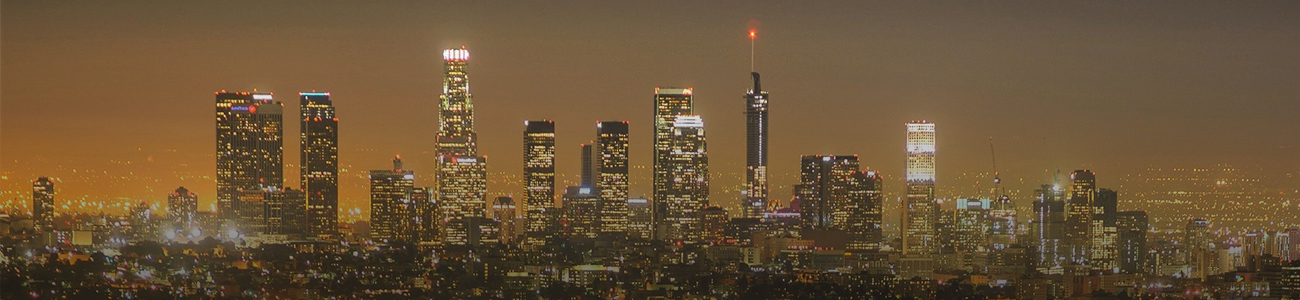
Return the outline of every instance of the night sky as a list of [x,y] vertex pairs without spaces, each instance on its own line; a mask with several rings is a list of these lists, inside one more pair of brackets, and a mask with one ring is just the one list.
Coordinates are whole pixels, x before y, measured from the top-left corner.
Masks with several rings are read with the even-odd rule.
[[1103,188],[1114,184],[1113,178],[1152,166],[1197,167],[1226,164],[1281,173],[1300,168],[1300,1],[1047,1],[1001,2],[950,1],[820,2],[815,7],[798,1],[711,2],[543,1],[445,3],[406,1],[4,1],[0,6],[0,156],[5,202],[29,201],[30,181],[41,175],[60,177],[59,196],[161,202],[180,184],[198,193],[205,211],[215,195],[214,90],[267,90],[286,103],[286,184],[297,187],[298,91],[331,91],[340,119],[341,202],[346,210],[367,202],[365,170],[389,168],[393,154],[401,154],[424,186],[430,184],[443,48],[466,46],[471,52],[469,71],[481,152],[489,157],[490,195],[520,194],[523,119],[556,120],[560,177],[577,181],[579,145],[594,138],[596,120],[627,120],[632,124],[633,196],[650,194],[652,96],[655,86],[695,87],[696,112],[704,116],[714,177],[711,202],[729,207],[737,202],[744,166],[744,92],[749,86],[749,28],[757,26],[757,67],[771,96],[771,162],[774,199],[788,200],[802,154],[859,154],[864,165],[888,175],[886,192],[902,191],[904,122],[919,118],[937,123],[940,197],[969,196],[980,178],[969,174],[991,171],[989,137],[995,140],[998,166],[1009,188],[1024,189],[1048,181],[1055,170],[1094,169]]

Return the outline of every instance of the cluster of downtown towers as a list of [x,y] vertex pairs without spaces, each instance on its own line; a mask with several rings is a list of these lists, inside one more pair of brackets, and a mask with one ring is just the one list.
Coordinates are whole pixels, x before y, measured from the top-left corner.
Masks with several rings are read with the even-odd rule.
[[[861,169],[856,155],[803,155],[800,180],[788,209],[768,199],[768,93],[761,89],[758,73],[753,73],[753,87],[744,95],[747,118],[746,182],[734,220],[725,209],[710,205],[708,159],[703,118],[694,114],[692,88],[654,88],[653,198],[629,198],[629,122],[604,120],[596,123],[596,139],[582,146],[582,184],[562,190],[558,207],[555,183],[555,126],[552,120],[524,121],[523,150],[524,200],[520,214],[507,196],[487,202],[486,159],[478,153],[468,73],[469,51],[460,48],[443,50],[445,73],[439,107],[434,188],[414,187],[415,174],[395,158],[393,169],[370,171],[370,237],[377,243],[401,242],[437,246],[470,246],[486,242],[510,242],[537,246],[554,237],[621,237],[663,240],[686,244],[725,243],[724,227],[747,223],[755,227],[774,222],[792,222],[800,230],[837,231],[845,237],[845,250],[870,252],[882,249],[883,198],[881,177],[876,171]],[[298,190],[283,187],[283,105],[269,93],[222,91],[216,93],[217,214],[229,233],[245,236],[299,235],[328,239],[338,237],[338,120],[328,92],[300,92],[301,150],[301,185]],[[1115,240],[1104,237],[1115,234],[1113,195],[1098,192],[1091,171],[1075,171],[1068,201],[1061,190],[1044,187],[1035,208],[1040,224],[1061,224],[1055,228],[1036,229],[1038,264],[1056,265],[1105,260],[1094,268],[1115,268]],[[935,194],[935,124],[923,121],[907,122],[906,196],[902,210],[900,270],[905,274],[925,275],[935,268],[933,254],[939,251],[943,223]],[[984,204],[995,224],[988,234],[995,251],[1015,243],[1015,208],[1006,196]],[[172,202],[173,216],[192,218],[196,205]],[[1111,201],[1095,200],[1099,194]]]

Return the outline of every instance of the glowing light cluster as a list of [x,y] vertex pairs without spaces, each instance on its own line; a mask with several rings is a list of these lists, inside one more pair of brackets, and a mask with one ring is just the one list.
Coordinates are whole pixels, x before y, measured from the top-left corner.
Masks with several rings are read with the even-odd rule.
[[460,49],[445,49],[443,52],[443,57],[445,61],[467,61],[469,58],[469,53],[467,49],[462,48]]

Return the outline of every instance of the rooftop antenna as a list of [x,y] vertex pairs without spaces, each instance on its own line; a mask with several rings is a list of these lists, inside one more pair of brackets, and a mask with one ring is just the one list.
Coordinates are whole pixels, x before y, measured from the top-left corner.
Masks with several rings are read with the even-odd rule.
[[[1001,192],[1000,183],[1000,174],[998,171],[996,163],[996,153],[995,151],[993,138],[991,135],[989,138],[989,142],[994,178],[993,177],[994,188],[995,194]],[[994,195],[995,197],[998,195]]]
[[755,47],[756,33],[756,29],[750,29],[749,34],[749,38],[751,41],[751,72],[754,72],[755,69],[754,64],[755,66]]

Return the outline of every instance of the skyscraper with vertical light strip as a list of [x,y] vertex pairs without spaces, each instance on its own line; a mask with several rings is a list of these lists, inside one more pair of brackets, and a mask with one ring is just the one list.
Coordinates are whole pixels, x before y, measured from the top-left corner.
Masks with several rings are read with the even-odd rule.
[[525,243],[529,245],[540,245],[544,243],[544,233],[548,226],[545,211],[554,209],[555,193],[555,125],[553,121],[548,120],[524,121],[525,128],[523,140],[524,146],[524,158],[525,202],[526,234]]
[[335,235],[337,228],[338,208],[338,120],[329,92],[300,92],[301,133],[300,137],[301,151],[300,161],[301,175],[301,188],[306,198],[306,216],[308,234],[324,237]]
[[470,240],[470,230],[477,230],[474,219],[485,218],[486,194],[486,158],[478,155],[477,148],[477,137],[474,128],[474,107],[473,98],[470,92],[467,68],[470,53],[462,46],[458,49],[447,49],[443,51],[445,73],[439,105],[439,125],[437,139],[438,164],[435,180],[437,182],[441,223],[441,242],[445,245],[466,245]]
[[746,139],[746,182],[741,212],[741,218],[761,218],[768,209],[767,165],[768,159],[768,92],[761,90],[760,75],[756,72],[752,72],[754,87],[745,94],[746,104]]
[[690,243],[699,242],[704,238],[700,212],[711,204],[708,199],[710,175],[709,171],[706,138],[703,119],[696,115],[678,115],[675,120],[669,146],[663,161],[662,167],[667,178],[661,200],[667,204],[668,239]]
[[[679,115],[690,115],[694,114],[693,105],[693,90],[689,88],[664,88],[656,87],[654,98],[654,115],[653,176],[652,202],[657,204],[666,203],[668,184],[673,180],[669,172],[669,161],[671,157],[674,140],[675,124]],[[671,217],[666,214],[664,220],[668,221]],[[668,207],[676,207],[670,203]]]

